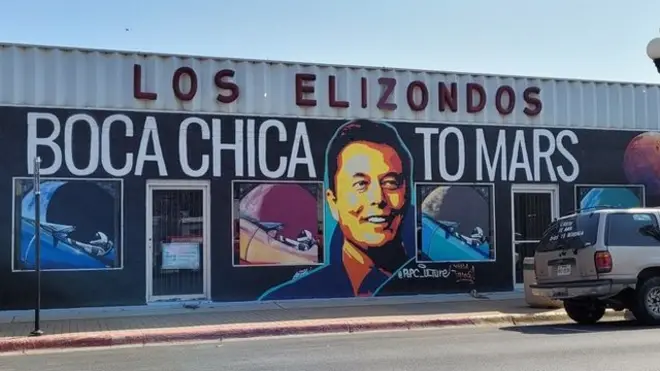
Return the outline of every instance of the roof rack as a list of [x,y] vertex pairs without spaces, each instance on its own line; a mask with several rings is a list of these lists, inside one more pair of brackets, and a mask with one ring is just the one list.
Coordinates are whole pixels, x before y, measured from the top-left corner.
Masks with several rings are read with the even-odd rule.
[[622,209],[626,208],[621,206],[607,205],[599,205],[595,206],[576,209],[569,212],[569,214],[578,213],[589,210],[608,209]]

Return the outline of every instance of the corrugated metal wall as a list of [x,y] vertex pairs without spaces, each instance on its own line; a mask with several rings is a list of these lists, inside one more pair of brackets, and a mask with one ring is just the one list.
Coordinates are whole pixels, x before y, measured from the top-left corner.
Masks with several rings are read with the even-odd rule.
[[[481,123],[531,126],[652,130],[660,128],[660,86],[634,84],[443,73],[427,71],[386,70],[382,69],[185,57],[162,55],[143,55],[114,52],[64,49],[0,44],[0,105],[35,105],[65,107],[236,113],[241,114],[338,118],[367,117],[377,119],[429,122]],[[182,102],[175,97],[172,90],[172,77],[175,70],[183,66],[193,67],[198,76],[198,92],[191,102]],[[317,75],[315,96],[319,103],[317,107],[301,108],[295,104],[295,73],[312,73]],[[240,88],[240,98],[232,104],[222,104],[215,99],[219,92],[214,83],[215,72],[228,68],[236,72],[234,80]],[[416,112],[407,107],[406,86],[415,79],[425,82],[430,94],[429,105],[424,111]],[[482,113],[473,114],[466,111],[465,85],[472,82],[479,83],[485,88],[489,101]],[[459,111],[439,112],[438,82],[459,83]],[[514,88],[518,99],[516,109],[508,116],[499,115],[493,102],[496,89],[503,84]],[[376,108],[377,95],[382,91],[378,77],[395,77],[398,83],[391,100],[400,107],[394,112],[385,112]],[[543,109],[540,115],[530,118],[523,113],[522,91],[531,86],[539,86]],[[147,102],[133,98],[133,76],[135,63],[141,64],[143,70],[141,83],[145,90],[159,93],[157,100]],[[336,75],[338,98],[351,102],[351,107],[344,109],[331,108],[328,104],[328,75]],[[368,108],[361,108],[361,77],[367,77],[369,94]]]

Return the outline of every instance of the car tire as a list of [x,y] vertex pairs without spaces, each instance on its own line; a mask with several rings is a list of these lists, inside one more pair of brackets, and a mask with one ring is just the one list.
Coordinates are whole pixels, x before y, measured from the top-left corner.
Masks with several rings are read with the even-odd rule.
[[564,307],[567,314],[574,322],[583,325],[591,325],[597,323],[604,315],[606,309],[604,304],[596,301],[578,301],[566,300],[564,303]]
[[660,324],[660,277],[653,277],[646,280],[640,285],[637,288],[635,294],[635,302],[632,311],[638,322],[648,325],[655,325]]

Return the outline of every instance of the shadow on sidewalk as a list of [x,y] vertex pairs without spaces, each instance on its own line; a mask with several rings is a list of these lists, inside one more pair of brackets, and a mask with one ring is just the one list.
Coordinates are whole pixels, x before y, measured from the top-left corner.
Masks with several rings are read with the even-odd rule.
[[[135,315],[119,317],[58,320],[42,320],[42,328],[46,334],[58,334],[103,331],[172,328],[229,324],[259,323],[301,320],[314,320],[364,317],[407,316],[436,315],[450,318],[471,317],[481,314],[529,314],[549,312],[557,309],[534,309],[527,306],[524,301],[519,299],[501,300],[474,299],[469,301],[453,302],[437,302],[394,304],[380,304],[338,307],[292,308],[224,311],[212,308],[192,309],[185,313],[168,314],[163,312],[156,315],[145,311],[144,315]],[[14,323],[0,324],[0,337],[25,336],[32,330],[32,322]]]

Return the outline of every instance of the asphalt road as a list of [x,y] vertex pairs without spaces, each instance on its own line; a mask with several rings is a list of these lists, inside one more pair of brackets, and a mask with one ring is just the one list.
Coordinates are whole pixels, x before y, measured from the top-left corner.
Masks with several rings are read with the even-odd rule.
[[224,370],[239,371],[274,370],[319,371],[334,370],[387,371],[422,370],[517,371],[544,370],[581,371],[590,370],[609,371],[659,370],[660,361],[660,329],[645,329],[623,324],[604,324],[591,328],[572,326],[532,326],[502,329],[492,327],[369,333],[346,335],[335,335],[228,341],[221,343],[116,348],[0,356],[0,370],[79,371],[213,371]]

